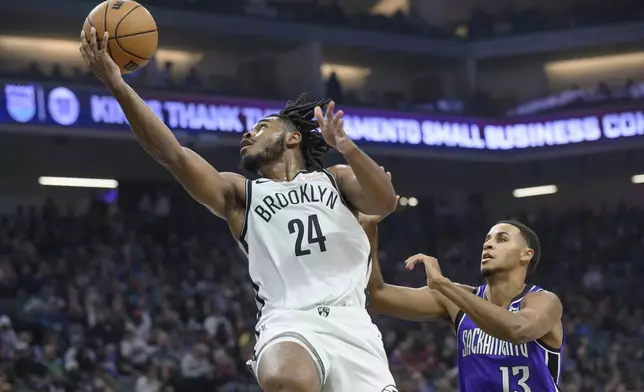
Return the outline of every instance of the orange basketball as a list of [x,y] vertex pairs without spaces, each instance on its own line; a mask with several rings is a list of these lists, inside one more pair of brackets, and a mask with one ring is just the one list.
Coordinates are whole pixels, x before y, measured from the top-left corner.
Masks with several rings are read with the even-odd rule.
[[135,1],[129,0],[107,0],[95,7],[86,18],[83,29],[88,40],[90,39],[90,28],[95,27],[99,44],[106,30],[109,34],[109,38],[107,51],[111,57],[121,69],[122,74],[130,73],[146,65],[156,52],[158,41],[158,33],[156,23],[154,19],[147,9]]

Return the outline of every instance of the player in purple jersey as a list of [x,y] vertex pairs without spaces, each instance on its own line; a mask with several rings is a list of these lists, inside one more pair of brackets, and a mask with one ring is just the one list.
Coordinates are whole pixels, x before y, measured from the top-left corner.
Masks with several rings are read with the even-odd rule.
[[360,220],[372,244],[373,268],[368,288],[370,309],[382,314],[409,320],[419,321],[434,318],[449,318],[454,324],[458,341],[458,359],[460,388],[461,392],[545,392],[558,391],[561,352],[564,342],[564,332],[562,322],[562,303],[556,295],[526,282],[527,274],[535,269],[540,257],[540,245],[537,235],[525,225],[514,221],[501,221],[491,228],[484,241],[480,266],[486,285],[474,287],[454,283],[442,275],[438,260],[420,253],[406,260],[406,266],[410,271],[416,264],[423,263],[427,274],[427,287],[411,288],[386,284],[383,280],[377,260],[377,224],[383,217],[361,215]]

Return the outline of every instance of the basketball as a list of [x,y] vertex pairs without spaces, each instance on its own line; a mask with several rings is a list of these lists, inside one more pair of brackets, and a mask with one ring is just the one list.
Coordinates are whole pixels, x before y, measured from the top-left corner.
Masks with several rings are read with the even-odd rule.
[[95,27],[99,46],[105,31],[109,33],[109,38],[107,50],[110,56],[121,69],[122,74],[131,73],[146,65],[156,51],[158,43],[158,33],[156,23],[154,19],[147,9],[135,1],[127,0],[107,0],[95,7],[89,14],[84,23],[83,29],[88,40],[91,39],[90,28]]

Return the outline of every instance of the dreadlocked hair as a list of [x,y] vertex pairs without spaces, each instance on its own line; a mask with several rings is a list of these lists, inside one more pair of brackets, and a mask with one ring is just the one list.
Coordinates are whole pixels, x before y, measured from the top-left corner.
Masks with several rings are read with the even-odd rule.
[[302,138],[300,145],[302,155],[304,159],[305,169],[308,171],[318,171],[323,169],[322,156],[332,148],[326,143],[321,133],[317,130],[319,126],[314,117],[314,110],[316,106],[320,106],[324,112],[331,99],[306,102],[306,95],[302,94],[296,101],[288,101],[285,108],[276,116],[291,123],[295,130],[301,134]]

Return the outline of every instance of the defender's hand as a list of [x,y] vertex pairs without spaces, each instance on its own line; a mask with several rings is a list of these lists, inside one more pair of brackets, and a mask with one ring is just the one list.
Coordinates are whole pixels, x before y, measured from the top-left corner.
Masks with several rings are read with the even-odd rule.
[[427,278],[427,283],[428,287],[435,289],[449,280],[443,276],[437,259],[433,257],[422,254],[418,254],[408,258],[405,262],[406,267],[409,271],[413,270],[416,265],[420,263],[424,264],[426,272]]
[[[371,225],[376,225],[384,219],[388,215],[369,215],[359,212],[358,218],[359,222],[362,226]],[[391,182],[391,173],[387,170],[386,175]],[[400,197],[400,196],[396,195],[396,206]],[[384,167],[380,166],[380,168],[384,171]]]
[[320,131],[323,136],[326,143],[335,148],[341,153],[343,154],[351,150],[355,145],[351,139],[346,134],[343,127],[343,112],[341,110],[334,114],[335,102],[331,101],[327,106],[326,115],[326,119],[323,115],[322,110],[319,106],[315,108],[314,113],[319,126]]
[[92,26],[90,40],[89,43],[84,31],[81,32],[81,38],[80,51],[85,62],[90,70],[104,83],[109,87],[114,85],[122,79],[120,68],[111,58],[107,52],[109,35],[106,31],[99,43],[95,28]]

